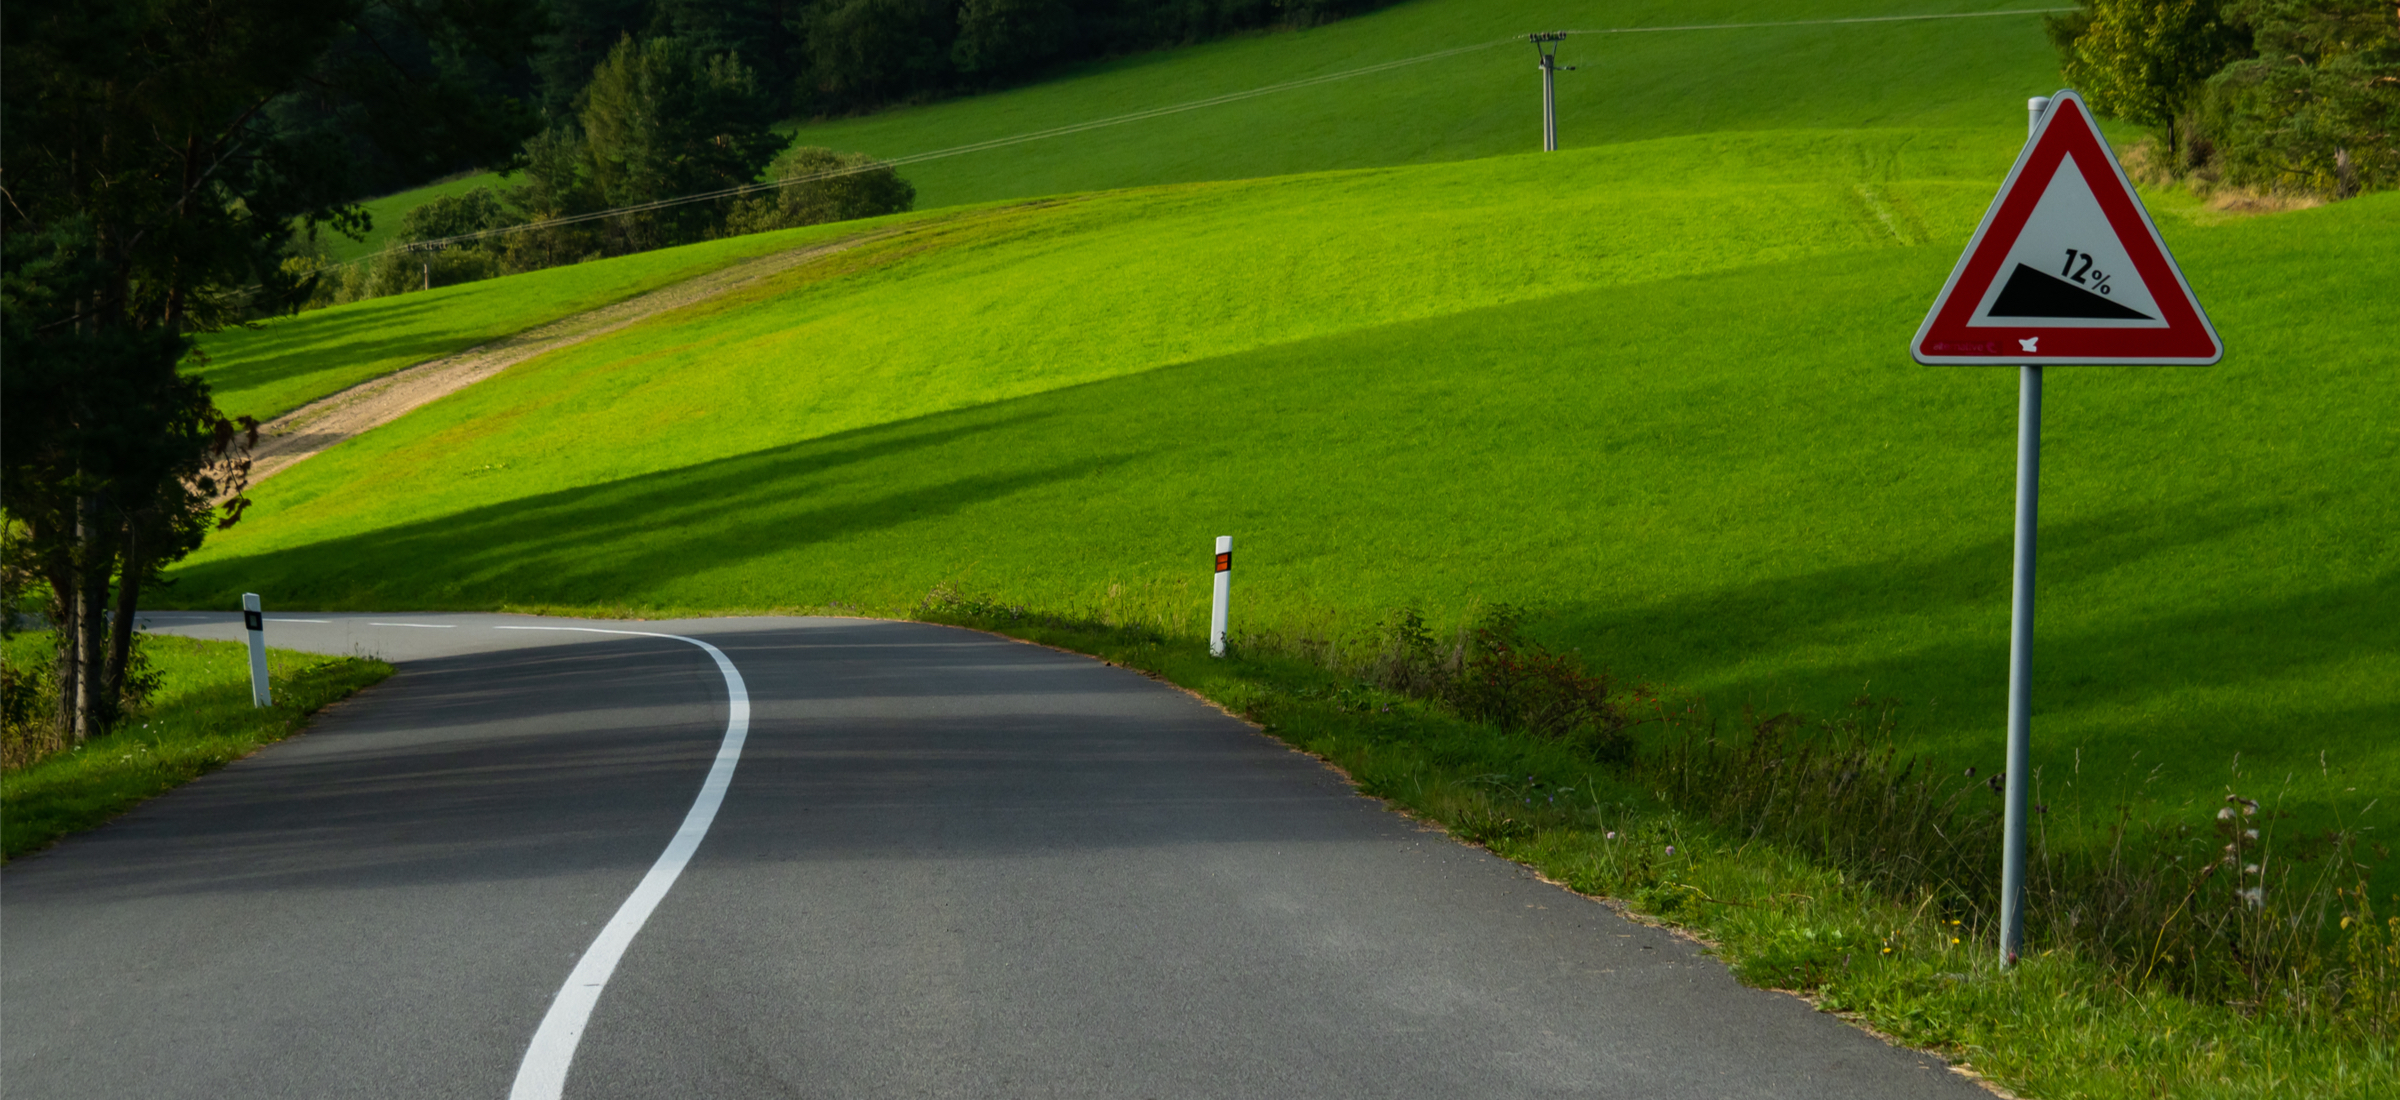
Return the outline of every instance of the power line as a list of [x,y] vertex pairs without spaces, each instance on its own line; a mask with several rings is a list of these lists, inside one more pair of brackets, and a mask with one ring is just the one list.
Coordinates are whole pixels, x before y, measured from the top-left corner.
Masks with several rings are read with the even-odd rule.
[[2070,6],[2036,9],[2020,9],[1986,12],[1929,14],[1821,19],[1811,20],[1593,29],[1562,32],[1575,35],[1600,35],[1818,26],[1983,18],[2062,13],[2079,10]]
[[408,251],[431,251],[480,239],[644,212],[680,205],[746,195],[761,191],[914,164],[1137,122],[1382,72],[1484,50],[1519,41],[1513,37],[1358,68],[1052,128],[770,181],[758,182],[605,210],[561,217],[399,245],[331,267],[366,262],[383,255]]
[[[328,267],[347,266],[402,252],[437,250],[473,241],[757,193],[768,190],[926,162],[1133,123],[1374,74],[1496,48],[1525,40],[1520,35],[1322,75],[1283,82],[1191,101],[857,165],[771,181],[757,182],[604,210],[547,219],[398,245]],[[1948,13],[1788,21],[1592,29],[1555,32],[1574,36],[1843,25],[2050,14],[2077,10],[2063,7],[1971,13]]]

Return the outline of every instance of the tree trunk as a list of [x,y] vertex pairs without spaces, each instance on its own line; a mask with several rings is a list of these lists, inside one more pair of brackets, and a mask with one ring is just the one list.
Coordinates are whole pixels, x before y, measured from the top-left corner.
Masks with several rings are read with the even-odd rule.
[[76,640],[81,636],[77,621],[78,604],[77,595],[81,589],[71,546],[66,552],[60,554],[51,571],[53,640],[56,657],[56,677],[59,693],[55,716],[57,734],[62,738],[72,738],[78,701],[81,697],[76,656]]
[[114,615],[109,625],[106,669],[102,681],[102,696],[112,717],[122,709],[143,570],[139,550],[139,523],[128,516],[124,529]]
[[92,704],[97,691],[95,657],[97,650],[99,601],[93,599],[93,577],[97,564],[92,550],[95,540],[97,501],[91,494],[83,494],[76,501],[75,541],[71,552],[75,560],[73,587],[68,599],[71,608],[66,640],[72,675],[72,688],[62,682],[62,691],[67,697],[65,732],[72,741],[79,744],[94,732],[91,728]]
[[105,732],[114,715],[114,696],[106,690],[104,671],[108,624],[106,611],[115,547],[103,521],[104,502],[95,494],[87,494],[77,501],[76,580],[73,651],[76,674],[71,735],[77,743]]

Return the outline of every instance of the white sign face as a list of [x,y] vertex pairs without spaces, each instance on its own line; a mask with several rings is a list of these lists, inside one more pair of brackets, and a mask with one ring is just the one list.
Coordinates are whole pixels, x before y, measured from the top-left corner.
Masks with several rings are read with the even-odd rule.
[[2053,176],[2001,266],[2000,272],[1967,322],[1968,327],[2021,327],[2028,324],[2067,323],[2083,328],[2166,328],[2157,304],[2080,170],[2068,159]]

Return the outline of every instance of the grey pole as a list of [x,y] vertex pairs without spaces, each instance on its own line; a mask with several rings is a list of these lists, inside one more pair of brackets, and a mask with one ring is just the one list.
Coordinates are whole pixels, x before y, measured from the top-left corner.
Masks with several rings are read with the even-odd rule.
[[[2021,367],[2017,475],[2005,781],[2004,852],[1999,945],[2003,966],[2014,966],[2023,946],[2026,837],[2030,784],[2030,654],[2033,631],[2040,432],[2043,367],[2029,364]],[[2029,99],[2029,140],[2050,100],[2046,96]]]
[[1528,39],[1536,48],[1542,80],[1543,113],[1542,122],[1543,151],[1558,151],[1555,91],[1555,54],[1559,44],[1566,36],[1566,32],[1534,32]]
[[1543,130],[1544,152],[1555,152],[1558,148],[1556,118],[1555,87],[1555,55],[1544,53],[1541,58],[1541,67],[1543,86]]

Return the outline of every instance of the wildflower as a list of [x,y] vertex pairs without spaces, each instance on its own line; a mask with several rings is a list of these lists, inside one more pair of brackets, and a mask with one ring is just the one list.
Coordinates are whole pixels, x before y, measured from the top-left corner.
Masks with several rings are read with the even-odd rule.
[[1969,778],[1976,776],[1976,768],[1970,766],[1965,769],[1964,775]]
[[2244,873],[2249,874],[2258,874],[2260,869],[2257,864],[2253,863],[2245,865],[2244,869]]
[[1882,953],[1887,955],[1892,953],[1893,948],[1887,946],[1882,949]]
[[2252,828],[2244,830],[2244,836],[2249,839],[2256,840],[2259,836],[2258,829]]
[[2235,816],[2235,810],[2229,806],[2220,809],[2217,814],[2218,820],[2232,820]]
[[1675,846],[1670,845],[1665,848],[1665,854],[1671,856],[1675,853]]
[[2262,887],[2252,887],[2237,892],[2237,896],[2244,900],[2250,908],[2257,909],[2263,907],[2263,896],[2264,892]]
[[1605,835],[1605,839],[1612,841],[1616,838],[1617,834],[1613,831],[1608,831]]
[[1952,937],[1950,941],[1952,945],[1957,945],[1962,941],[1957,937]]

